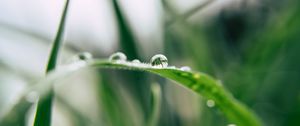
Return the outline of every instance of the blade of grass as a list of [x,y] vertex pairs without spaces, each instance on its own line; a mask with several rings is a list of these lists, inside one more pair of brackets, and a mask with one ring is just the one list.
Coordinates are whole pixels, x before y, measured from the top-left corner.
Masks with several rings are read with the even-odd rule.
[[153,99],[152,102],[152,109],[151,113],[152,111],[150,118],[149,118],[147,126],[157,126],[158,124],[159,117],[161,106],[161,99],[162,95],[161,92],[161,88],[159,84],[155,83],[151,85],[152,99]]
[[[63,12],[60,22],[58,30],[51,50],[50,55],[48,62],[47,68],[46,69],[46,73],[48,73],[56,68],[56,66],[58,58],[59,51],[61,47],[63,39],[63,36],[66,19],[68,7],[69,7],[69,0],[66,0],[65,6]],[[39,100],[36,113],[34,124],[34,126],[50,126],[51,124],[51,116],[53,95],[54,95],[53,89],[52,88],[48,96],[43,98]]]
[[117,22],[118,23],[119,33],[120,39],[119,39],[122,51],[127,54],[128,58],[139,58],[137,48],[136,46],[134,37],[131,30],[130,29],[128,23],[126,21],[125,16],[123,16],[121,9],[117,0],[112,0]]
[[[241,126],[260,126],[262,125],[260,121],[254,113],[243,104],[236,100],[219,82],[208,75],[199,72],[183,71],[179,69],[169,68],[156,68],[149,65],[138,63],[125,62],[119,63],[115,63],[104,60],[96,60],[89,62],[85,66],[80,63],[72,64],[67,67],[63,69],[63,68],[59,71],[53,71],[53,73],[49,75],[44,79],[38,85],[29,91],[35,90],[40,93],[41,97],[47,95],[51,91],[50,89],[53,85],[53,81],[58,81],[75,72],[80,68],[90,66],[88,67],[97,68],[124,69],[131,70],[137,70],[149,72],[174,81],[186,88],[202,96],[207,99],[213,100],[215,104],[215,107],[219,108],[223,113],[226,118],[230,121],[228,122]],[[15,108],[11,110],[13,112],[19,109]],[[43,87],[39,85],[41,84],[48,85]]]
[[100,84],[99,85],[101,86],[98,92],[101,100],[101,106],[104,108],[102,112],[103,116],[104,116],[105,120],[104,122],[108,122],[104,125],[114,126],[118,126],[121,125],[126,126],[130,125],[128,123],[127,117],[121,117],[124,115],[119,113],[122,112],[123,108],[120,106],[123,106],[120,97],[119,98],[113,82],[110,80],[112,80],[110,75],[112,75],[105,72],[104,71],[101,75],[102,79]]
[[[134,35],[126,17],[125,12],[124,14],[120,2],[117,0],[112,0],[112,3],[115,14],[118,27],[119,35],[119,43],[121,47],[120,48],[123,53],[127,54],[127,58],[131,60],[134,58],[140,59],[142,58],[138,51],[138,46],[137,42],[134,37]],[[136,74],[133,72],[120,72],[117,74],[121,74],[120,78],[121,78],[128,89],[133,95],[142,107],[145,112],[145,119],[147,119],[151,112],[149,112],[150,107],[149,106],[150,97],[150,92],[149,88],[150,86],[149,82],[144,80],[147,80],[147,76],[144,73]]]

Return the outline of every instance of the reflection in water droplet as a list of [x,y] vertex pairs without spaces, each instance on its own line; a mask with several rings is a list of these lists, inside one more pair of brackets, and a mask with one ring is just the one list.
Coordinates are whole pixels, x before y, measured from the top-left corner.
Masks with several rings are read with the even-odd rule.
[[120,61],[126,61],[127,59],[126,55],[124,53],[120,52],[117,52],[113,54],[109,57],[109,61],[113,62]]
[[168,61],[166,57],[164,55],[160,54],[158,54],[154,55],[151,59],[150,62],[152,66],[157,67],[163,68],[168,66]]
[[209,106],[210,108],[215,106],[215,102],[212,100],[207,100],[206,105],[207,103],[208,108]]
[[191,68],[187,66],[184,66],[180,68],[180,70],[185,71],[191,71]]
[[131,63],[141,63],[140,60],[136,59],[135,59],[131,61],[133,62]]
[[81,60],[86,60],[84,61],[91,60],[93,58],[92,54],[88,52],[83,52],[77,55],[80,61]]
[[39,96],[37,92],[33,91],[29,93],[28,93],[25,98],[26,98],[27,101],[31,103],[35,102],[36,101],[37,101]]

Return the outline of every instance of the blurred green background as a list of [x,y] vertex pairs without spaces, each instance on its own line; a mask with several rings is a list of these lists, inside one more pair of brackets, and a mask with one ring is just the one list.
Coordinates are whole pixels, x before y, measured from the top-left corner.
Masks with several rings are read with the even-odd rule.
[[[179,66],[189,66],[195,71],[205,72],[220,80],[229,91],[239,100],[244,103],[258,115],[266,126],[297,126],[300,122],[300,55],[300,3],[296,0],[281,1],[277,0],[146,0],[71,0],[69,12],[67,16],[65,40],[64,46],[60,56],[60,64],[68,64],[74,55],[83,52],[91,52],[95,58],[108,58],[110,54],[119,51],[124,52],[130,60],[139,59],[143,62],[149,62],[152,55],[160,53],[168,57],[169,65]],[[161,99],[159,112],[156,116],[158,126],[222,126],[230,124],[217,108],[209,108],[201,97],[163,78],[146,73],[121,70],[105,70],[92,69],[79,72],[61,81],[61,85],[55,87],[55,100],[53,108],[52,125],[59,126],[81,126],[85,125],[124,126],[143,126],[148,125],[153,106],[153,96],[150,85],[159,84],[161,88]],[[12,106],[25,89],[32,86],[43,77],[51,45],[57,29],[64,3],[63,0],[44,1],[40,0],[0,0],[0,116]],[[32,124],[36,107],[34,105],[26,114],[26,122],[28,126]]]

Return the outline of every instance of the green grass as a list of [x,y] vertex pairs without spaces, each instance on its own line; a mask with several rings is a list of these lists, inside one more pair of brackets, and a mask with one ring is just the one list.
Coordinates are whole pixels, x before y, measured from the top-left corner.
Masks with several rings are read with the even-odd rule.
[[[0,119],[0,126],[27,125],[28,111],[34,104],[38,97],[31,97],[38,95],[39,97],[34,123],[35,126],[51,126],[52,102],[55,94],[53,88],[60,81],[85,68],[99,69],[106,69],[106,72],[100,71],[96,73],[101,82],[97,83],[97,96],[101,109],[100,114],[103,114],[111,126],[131,126],[135,124],[131,116],[137,113],[122,109],[127,109],[123,99],[119,95],[115,84],[118,80],[133,96],[135,101],[142,111],[140,121],[149,126],[164,125],[164,121],[171,121],[165,118],[162,109],[174,107],[165,104],[166,79],[173,81],[182,88],[192,92],[207,101],[207,108],[200,111],[199,125],[213,125],[234,124],[238,126],[260,126],[264,124],[293,125],[298,123],[300,101],[299,97],[299,51],[300,47],[298,34],[299,34],[300,19],[298,15],[300,10],[296,5],[286,8],[274,18],[264,28],[257,28],[257,33],[252,35],[253,31],[249,30],[242,40],[238,41],[241,46],[238,48],[226,47],[224,36],[218,36],[221,26],[209,27],[196,26],[188,23],[187,19],[197,12],[210,4],[213,0],[207,2],[192,9],[181,15],[164,0],[163,5],[172,20],[164,22],[166,55],[171,55],[169,59],[173,63],[193,65],[194,71],[185,71],[178,68],[167,67],[159,68],[143,63],[133,63],[128,60],[145,58],[139,50],[135,37],[123,12],[122,8],[117,0],[111,0],[118,27],[120,51],[127,53],[128,61],[113,61],[98,59],[79,60],[56,70],[59,53],[61,49],[64,36],[64,29],[70,0],[67,0],[60,21],[57,33],[52,45],[46,70],[46,76],[36,84],[30,85],[18,101],[7,110]],[[58,102],[64,106],[75,118],[76,125],[88,125],[90,120],[64,99],[57,95]],[[183,117],[179,112],[172,110],[171,116],[178,116],[173,123],[165,123],[171,125],[185,125]],[[212,32],[213,36],[207,36],[205,29]],[[97,123],[106,124],[100,119]],[[188,105],[183,105],[179,107],[191,107]],[[231,53],[236,49],[238,53]],[[159,61],[155,64],[163,64]],[[211,31],[217,29],[215,33]]]
[[[236,100],[222,85],[220,82],[207,75],[203,73],[197,72],[183,71],[179,69],[169,68],[159,68],[153,67],[149,65],[138,63],[124,62],[120,63],[116,63],[103,60],[95,60],[91,61],[80,61],[76,63],[70,65],[65,68],[58,71],[55,71],[46,78],[41,81],[35,89],[30,90],[35,90],[40,93],[42,97],[47,97],[50,92],[51,94],[51,89],[53,82],[61,79],[79,70],[79,68],[86,67],[86,66],[94,68],[124,69],[129,70],[136,70],[148,72],[167,78],[176,82],[186,88],[204,97],[208,100],[212,100],[215,102],[215,106],[222,111],[229,121],[229,122],[237,125],[250,126],[258,126],[262,125],[260,121],[254,113],[244,105]],[[15,108],[11,111],[16,111],[21,108]],[[23,101],[18,104],[24,104]],[[45,85],[42,87],[39,85]],[[44,86],[47,85],[47,87]]]
[[[46,69],[46,73],[48,73],[56,68],[59,52],[60,49],[63,41],[63,37],[66,19],[68,9],[69,5],[69,0],[66,0],[65,6],[58,29],[50,54],[47,67]],[[37,107],[37,109],[35,117],[34,126],[51,126],[52,105],[54,94],[54,92],[52,88],[51,91],[48,96],[41,99],[40,98]]]

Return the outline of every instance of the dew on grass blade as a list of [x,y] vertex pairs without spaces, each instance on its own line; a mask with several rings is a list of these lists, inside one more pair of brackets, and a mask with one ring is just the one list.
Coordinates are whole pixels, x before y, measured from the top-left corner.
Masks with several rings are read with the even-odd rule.
[[91,53],[87,52],[84,52],[77,54],[69,59],[67,62],[67,63],[71,63],[83,61],[89,61],[93,59],[93,57]]
[[185,71],[191,71],[191,68],[187,66],[182,66],[180,69],[180,70]]
[[85,61],[93,59],[93,57],[91,53],[87,52],[84,52],[80,53],[77,55],[79,60],[85,60]]
[[117,52],[113,54],[109,57],[109,61],[113,62],[126,61],[127,60],[127,56],[123,53],[121,52]]
[[168,61],[166,57],[164,55],[160,54],[158,54],[154,55],[151,59],[150,62],[152,66],[157,67],[163,68],[168,66]]
[[215,102],[212,100],[207,100],[206,105],[207,103],[207,106],[211,108],[215,106]]
[[226,126],[238,126],[234,124],[233,124],[229,124]]
[[140,60],[136,59],[135,59],[131,61],[133,62],[131,63],[141,63]]

